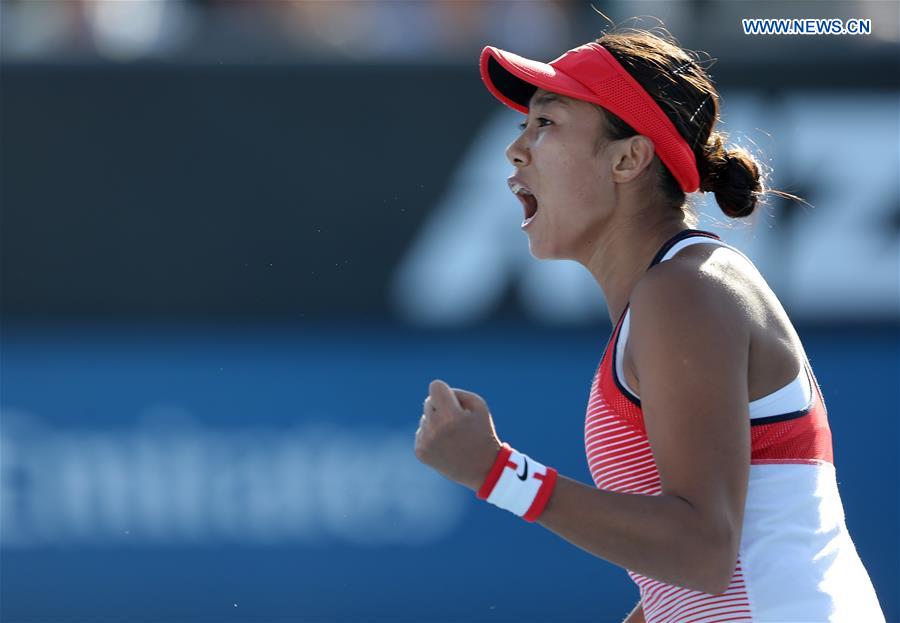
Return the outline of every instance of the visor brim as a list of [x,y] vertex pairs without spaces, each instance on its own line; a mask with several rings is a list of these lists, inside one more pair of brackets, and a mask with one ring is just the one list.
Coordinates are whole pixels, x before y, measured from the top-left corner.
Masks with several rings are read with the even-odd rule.
[[482,79],[490,92],[505,105],[524,114],[528,114],[530,100],[538,88],[577,99],[589,101],[595,98],[594,94],[582,84],[555,68],[551,64],[535,61],[488,45],[482,52],[480,60],[480,71]]

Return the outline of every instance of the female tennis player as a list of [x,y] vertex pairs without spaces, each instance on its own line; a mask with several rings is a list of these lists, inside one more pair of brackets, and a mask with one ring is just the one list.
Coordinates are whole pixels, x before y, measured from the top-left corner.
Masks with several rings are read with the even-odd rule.
[[[666,32],[627,30],[605,35],[546,64],[487,46],[479,63],[486,88],[504,104],[527,115],[520,135],[506,150],[515,171],[508,184],[524,206],[523,228],[537,259],[572,259],[586,266],[603,290],[614,327],[590,388],[584,432],[586,453],[595,488],[569,479],[500,441],[483,398],[435,379],[430,385],[416,437],[416,457],[442,474],[476,491],[479,497],[543,526],[585,550],[626,569],[639,588],[640,601],[626,622],[884,622],[876,594],[847,530],[837,485],[825,404],[803,346],[781,304],[747,257],[712,233],[695,229],[698,221],[686,198],[693,191],[713,192],[720,208],[731,217],[748,217],[767,190],[757,162],[748,151],[725,145],[725,137],[714,130],[719,108],[717,91],[695,54],[683,50]],[[529,388],[540,388],[540,379],[529,379]]]

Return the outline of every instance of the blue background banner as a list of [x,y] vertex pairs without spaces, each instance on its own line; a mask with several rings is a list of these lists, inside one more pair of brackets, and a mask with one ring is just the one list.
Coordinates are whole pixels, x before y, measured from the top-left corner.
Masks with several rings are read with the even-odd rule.
[[[469,491],[441,479],[414,459],[412,439],[430,379],[441,378],[486,397],[501,437],[570,477],[590,483],[583,450],[583,420],[590,383],[609,329],[555,331],[507,325],[462,331],[416,331],[394,326],[321,326],[313,328],[180,329],[155,327],[54,329],[6,328],[0,348],[3,368],[2,421],[3,620],[119,621],[124,620],[246,621],[255,620],[402,621],[492,620],[619,621],[638,598],[624,571],[585,553],[547,531],[476,500]],[[828,406],[840,486],[851,534],[871,575],[889,620],[897,620],[897,453],[896,330],[800,330]],[[546,577],[539,590],[522,594],[522,577]]]

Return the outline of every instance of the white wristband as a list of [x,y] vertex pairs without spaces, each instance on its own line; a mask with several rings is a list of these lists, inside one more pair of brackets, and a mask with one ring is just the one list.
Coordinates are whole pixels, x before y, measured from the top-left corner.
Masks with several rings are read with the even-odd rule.
[[555,469],[549,468],[504,444],[499,452],[495,463],[484,484],[478,493],[478,497],[533,522],[544,509],[556,482],[557,474]]

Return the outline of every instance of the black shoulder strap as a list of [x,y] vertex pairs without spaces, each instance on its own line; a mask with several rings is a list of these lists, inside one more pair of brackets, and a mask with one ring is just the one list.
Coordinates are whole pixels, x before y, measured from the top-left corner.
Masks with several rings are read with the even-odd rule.
[[680,232],[671,238],[665,243],[654,257],[647,270],[658,264],[670,249],[677,243],[689,237],[705,237],[720,240],[720,237],[714,233],[702,230],[691,229],[687,229]]

